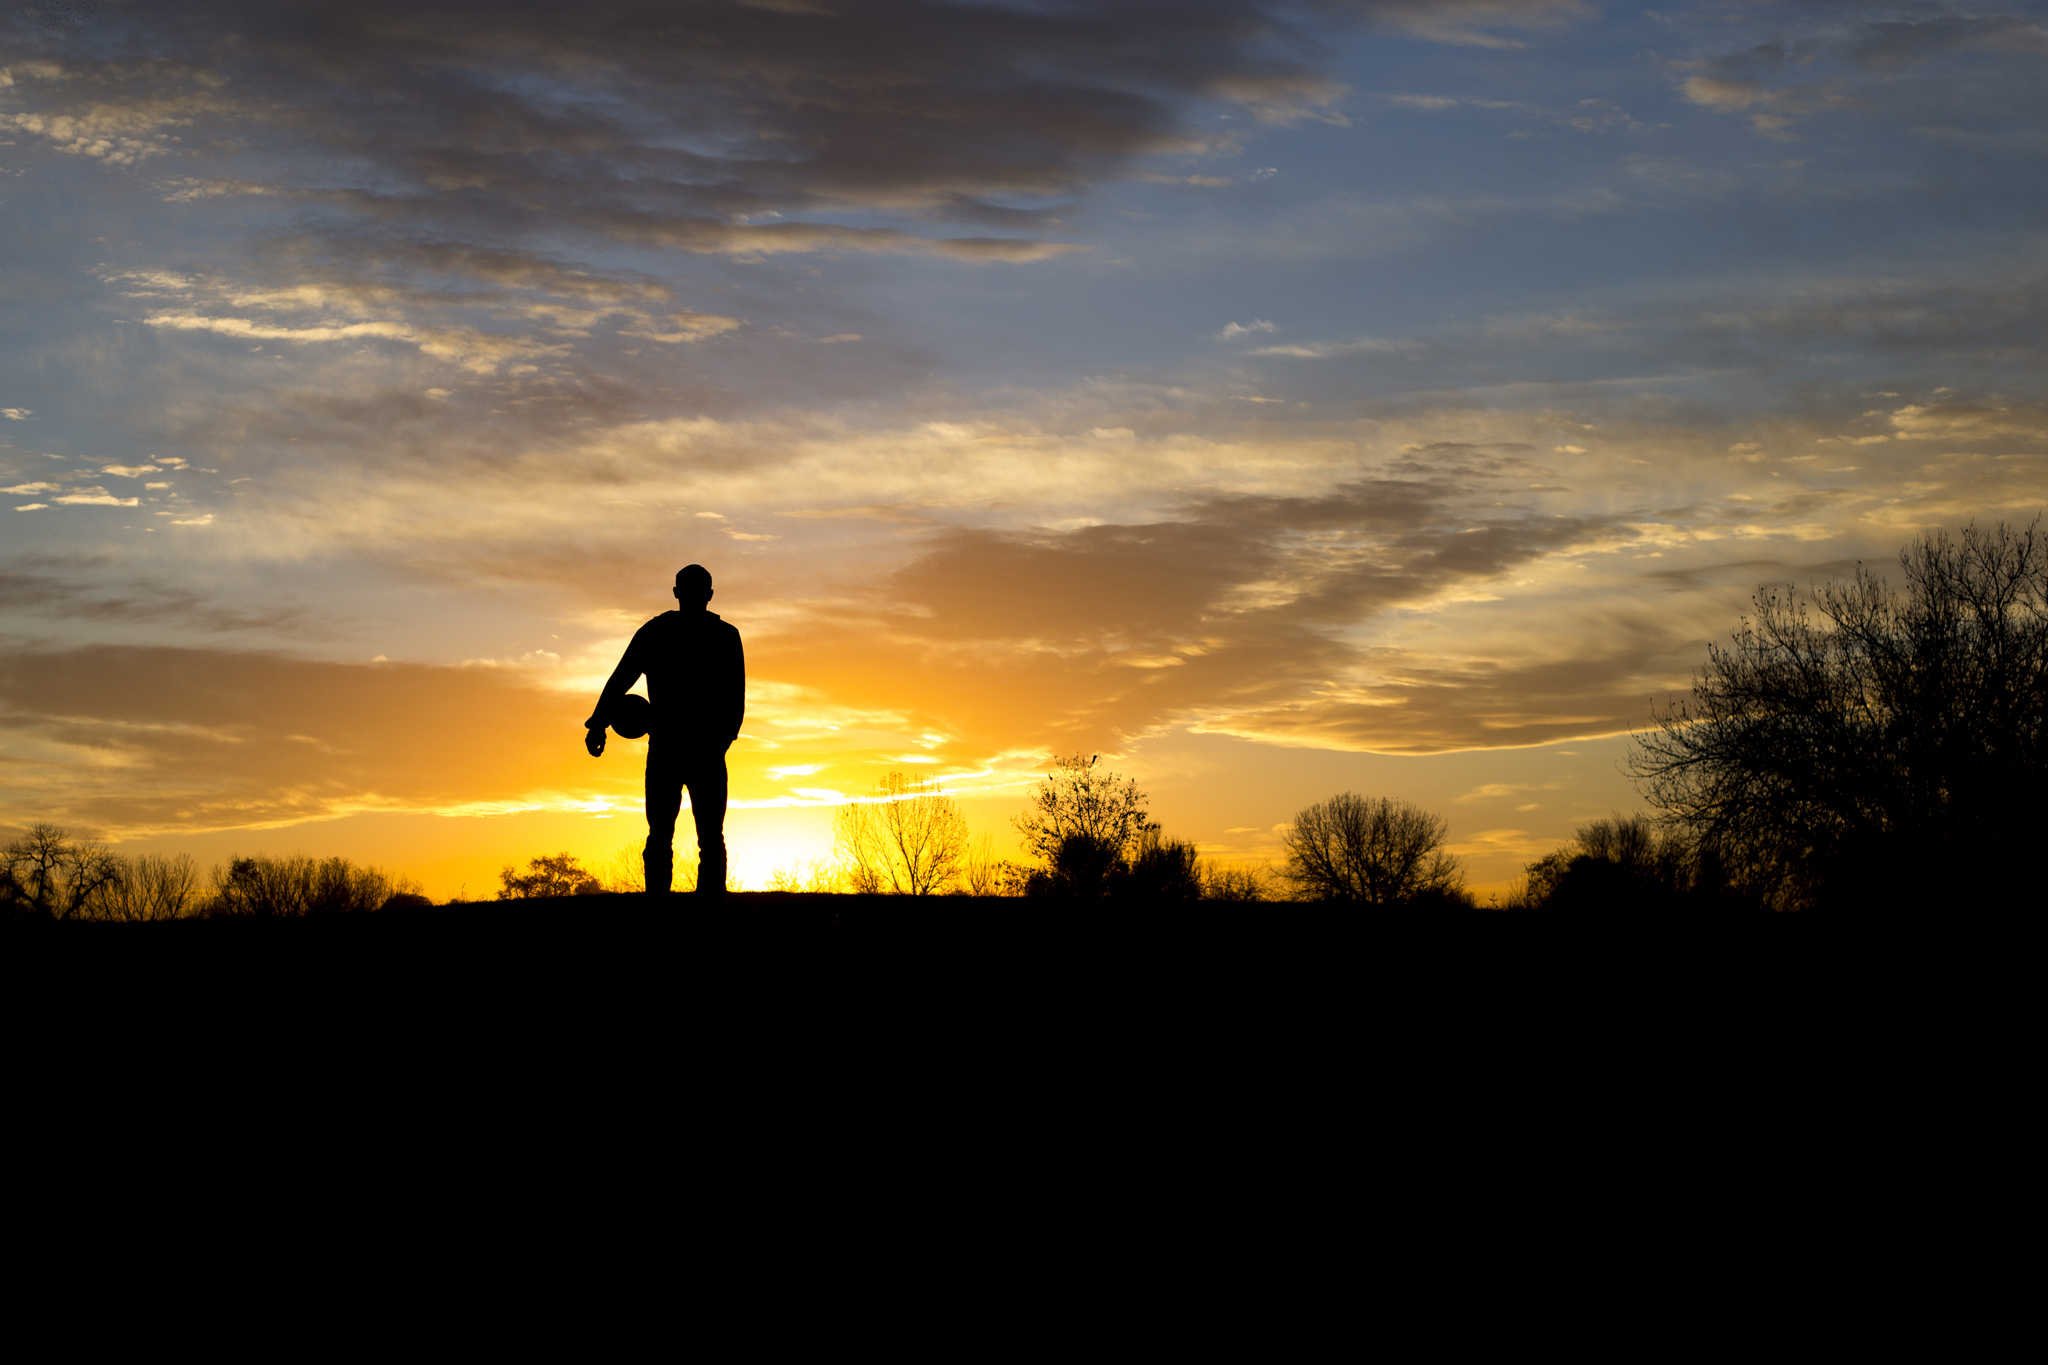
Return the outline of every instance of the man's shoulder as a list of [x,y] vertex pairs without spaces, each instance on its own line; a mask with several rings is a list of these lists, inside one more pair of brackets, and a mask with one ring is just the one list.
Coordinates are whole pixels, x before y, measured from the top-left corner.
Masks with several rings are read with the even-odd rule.
[[731,623],[708,611],[686,613],[678,610],[663,613],[647,621],[636,633],[636,639],[643,637],[685,637],[709,633],[727,636],[737,641],[739,633]]
[[660,633],[672,628],[676,619],[682,614],[676,611],[668,611],[648,620],[635,631],[635,639]]

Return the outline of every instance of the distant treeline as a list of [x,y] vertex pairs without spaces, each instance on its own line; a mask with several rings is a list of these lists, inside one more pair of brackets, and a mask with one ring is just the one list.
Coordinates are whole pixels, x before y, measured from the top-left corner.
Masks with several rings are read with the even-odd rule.
[[38,824],[0,851],[0,912],[50,920],[151,921],[224,916],[285,916],[372,911],[396,905],[428,905],[417,882],[337,857],[319,860],[304,855],[239,857],[211,868],[203,878],[190,854],[154,854],[126,859],[91,841],[73,839],[55,825]]

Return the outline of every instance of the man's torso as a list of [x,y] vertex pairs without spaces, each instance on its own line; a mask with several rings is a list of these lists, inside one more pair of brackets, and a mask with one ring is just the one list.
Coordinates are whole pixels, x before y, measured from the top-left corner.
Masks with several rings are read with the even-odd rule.
[[671,611],[651,619],[637,632],[631,647],[635,662],[646,676],[658,734],[728,741],[738,729],[744,709],[744,666],[738,630],[710,611]]

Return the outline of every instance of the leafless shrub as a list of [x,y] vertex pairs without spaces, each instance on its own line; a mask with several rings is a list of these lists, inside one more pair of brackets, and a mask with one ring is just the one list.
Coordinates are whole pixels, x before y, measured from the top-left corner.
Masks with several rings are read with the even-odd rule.
[[1713,876],[1712,860],[1703,860],[1684,838],[1641,815],[1618,815],[1581,825],[1573,840],[1525,866],[1524,875],[1493,903],[1499,909],[1522,910],[1661,907],[1675,903],[1677,898],[1708,889],[1701,884]]
[[771,873],[767,890],[822,894],[836,891],[844,879],[841,868],[828,860],[814,859],[805,864],[793,864],[786,867],[777,867]]
[[408,878],[396,877],[376,867],[357,865],[339,856],[319,861],[305,854],[283,855],[231,856],[229,864],[211,869],[212,895],[202,909],[207,915],[269,917],[286,917],[320,913],[359,913],[382,909],[396,895],[418,895],[420,884]]
[[1269,864],[1227,863],[1204,859],[1200,871],[1202,898],[1210,900],[1236,902],[1264,901],[1273,897],[1277,890],[1275,875]]
[[309,913],[357,913],[381,909],[397,896],[418,896],[420,885],[411,879],[395,876],[375,866],[357,865],[335,856],[322,862],[315,869],[308,905]]
[[1112,894],[1147,900],[1182,901],[1200,899],[1202,892],[1200,864],[1196,848],[1191,842],[1163,837],[1159,825],[1147,823],[1122,867],[1115,870],[1111,878]]
[[644,845],[638,841],[627,843],[619,849],[595,871],[607,891],[617,894],[637,894],[645,891]]
[[499,900],[560,897],[601,892],[604,886],[584,868],[573,855],[565,852],[557,855],[542,855],[530,859],[525,874],[508,865],[500,872],[501,888],[497,896]]
[[966,853],[961,881],[955,889],[958,893],[978,897],[1005,896],[1022,896],[1028,871],[1016,862],[996,856],[992,835],[984,832]]

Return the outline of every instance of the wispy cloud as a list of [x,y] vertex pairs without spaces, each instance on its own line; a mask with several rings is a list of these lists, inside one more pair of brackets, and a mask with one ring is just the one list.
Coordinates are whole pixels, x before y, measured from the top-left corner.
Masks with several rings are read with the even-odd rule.
[[1594,17],[1595,10],[1583,0],[1365,0],[1360,8],[1380,22],[1419,38],[1456,45],[1509,50],[1526,46],[1527,39],[1508,35],[1566,28]]

